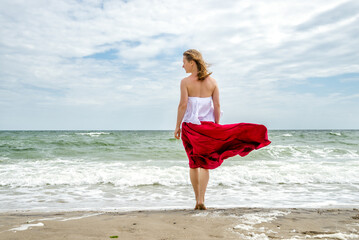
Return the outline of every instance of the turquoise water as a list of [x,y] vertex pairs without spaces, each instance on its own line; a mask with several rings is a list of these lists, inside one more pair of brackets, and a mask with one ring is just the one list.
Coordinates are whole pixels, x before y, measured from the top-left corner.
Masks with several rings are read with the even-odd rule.
[[[189,177],[188,160],[181,141],[174,138],[173,131],[0,131],[0,211],[29,210],[55,211],[60,210],[117,210],[179,208],[193,208],[195,200]],[[210,171],[210,178],[206,194],[206,202],[209,207],[253,207],[337,207],[358,206],[359,192],[359,179],[357,175],[359,168],[359,130],[270,130],[268,134],[272,142],[269,146],[252,152],[245,157],[238,156],[226,159],[220,167]]]

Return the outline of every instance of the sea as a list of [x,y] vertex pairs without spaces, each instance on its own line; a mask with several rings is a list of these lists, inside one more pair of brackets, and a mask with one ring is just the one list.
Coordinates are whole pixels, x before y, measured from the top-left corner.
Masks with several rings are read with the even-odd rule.
[[[97,130],[86,131],[82,130],[72,131],[22,131],[0,131],[0,212],[31,211],[53,212],[58,211],[118,211],[176,209],[193,209],[195,205],[195,195],[190,181],[188,159],[181,140],[175,139],[172,130],[111,131]],[[244,157],[237,156],[226,159],[221,166],[210,171],[210,176],[205,197],[206,207],[213,208],[248,207],[281,208],[336,208],[359,207],[359,130],[268,130],[268,136],[272,143],[266,147],[253,151]]]

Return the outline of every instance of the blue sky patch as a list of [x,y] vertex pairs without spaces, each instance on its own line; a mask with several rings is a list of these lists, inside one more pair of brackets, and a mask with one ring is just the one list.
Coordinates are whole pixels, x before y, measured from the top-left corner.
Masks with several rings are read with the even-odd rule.
[[347,95],[359,93],[359,73],[346,73],[344,74],[336,75],[325,77],[312,77],[308,78],[304,81],[298,83],[284,88],[282,89],[288,90],[292,92],[303,93],[311,93],[320,96],[324,96],[335,93],[339,93],[345,95]]
[[99,60],[110,60],[117,59],[118,57],[117,55],[118,51],[117,49],[113,49],[113,48],[106,51],[97,53],[83,57],[84,58],[93,58]]
[[21,82],[21,84],[24,88],[24,89],[36,91],[41,92],[45,92],[53,96],[65,96],[65,90],[63,89],[55,89],[46,87],[42,87],[36,86],[35,85],[23,82]]

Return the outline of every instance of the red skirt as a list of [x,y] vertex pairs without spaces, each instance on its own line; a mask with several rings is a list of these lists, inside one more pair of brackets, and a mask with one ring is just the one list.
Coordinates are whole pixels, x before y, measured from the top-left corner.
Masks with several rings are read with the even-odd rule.
[[182,123],[181,136],[182,141],[189,160],[189,168],[197,168],[214,169],[220,166],[224,159],[235,156],[236,155],[245,156],[255,149],[259,149],[268,145],[272,142],[268,140],[267,128],[263,125],[250,123],[218,124],[208,121],[201,121],[201,125],[185,122]]

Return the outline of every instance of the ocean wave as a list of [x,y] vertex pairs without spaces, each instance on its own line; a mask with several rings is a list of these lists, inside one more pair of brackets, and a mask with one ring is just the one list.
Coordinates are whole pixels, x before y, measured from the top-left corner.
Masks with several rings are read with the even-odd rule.
[[[272,145],[260,150],[262,159],[263,158],[269,157],[269,159],[286,159],[313,160],[320,159],[318,160],[329,159],[339,159],[337,160],[344,159],[342,160],[351,159],[359,159],[359,151],[354,149],[349,149],[334,147],[329,147],[305,145]],[[257,152],[254,152],[252,155],[257,155]]]
[[287,134],[282,134],[282,136],[287,137],[292,137],[294,135],[290,134],[286,133]]
[[342,136],[343,135],[339,132],[329,132],[330,135],[338,136]]
[[85,135],[93,137],[97,137],[101,135],[108,135],[112,133],[106,132],[85,132],[83,133],[76,133],[76,135]]
[[24,147],[8,144],[2,144],[4,145],[0,145],[0,149],[8,151],[13,151],[17,152],[26,151],[35,151],[40,149],[33,147],[28,147],[24,146]]
[[[0,171],[0,185],[4,186],[19,187],[28,187],[60,185],[71,185],[69,186],[111,184],[117,187],[160,186],[173,186],[186,185],[190,184],[188,177],[188,170],[187,161],[177,162],[177,166],[173,166],[163,167],[161,161],[157,161],[158,165],[147,166],[147,161],[133,163],[115,162],[97,162],[73,161],[50,161],[18,163],[3,165]],[[225,163],[211,174],[212,184],[224,186],[238,186],[242,184],[261,184],[259,185],[287,184],[358,184],[357,172],[359,171],[359,163],[354,163],[328,162],[322,161],[318,162],[294,161],[287,162],[279,161],[231,161]]]
[[84,146],[119,146],[119,144],[103,141],[93,141],[89,142],[81,140],[76,141],[72,140],[70,141],[60,139],[62,140],[58,140],[49,142],[49,144],[57,146],[75,146],[79,147]]

